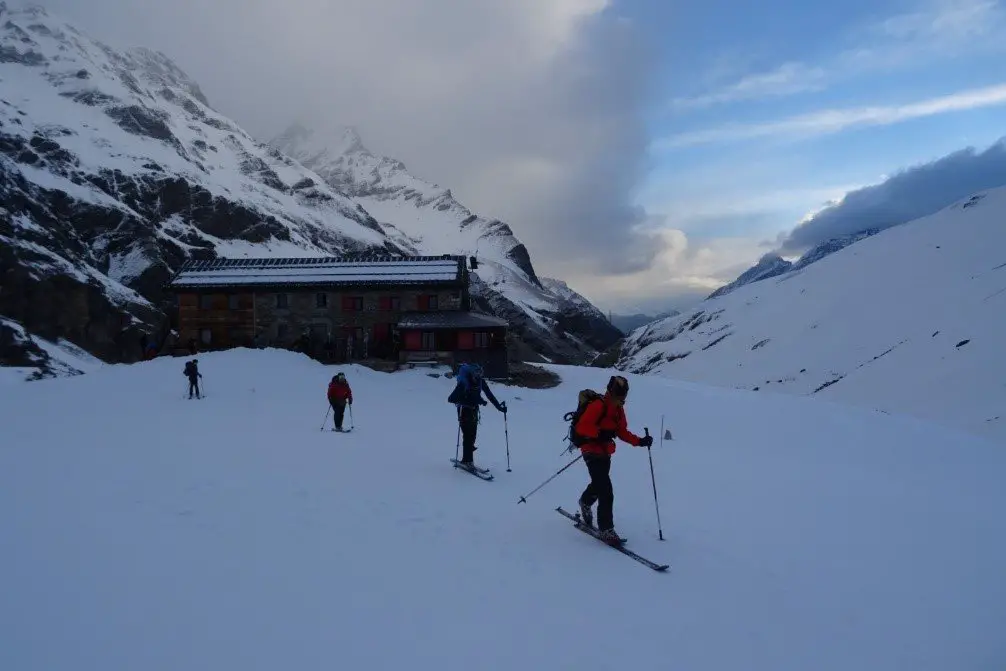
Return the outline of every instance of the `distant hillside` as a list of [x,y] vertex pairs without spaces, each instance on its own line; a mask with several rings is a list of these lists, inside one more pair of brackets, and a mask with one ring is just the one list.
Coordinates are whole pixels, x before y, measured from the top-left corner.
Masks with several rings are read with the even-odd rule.
[[930,417],[977,432],[1006,438],[1006,269],[1006,187],[975,195],[930,216],[876,233],[802,268],[738,288],[728,294],[708,300],[684,314],[639,328],[625,341],[618,367],[631,372],[647,372],[744,389],[814,395],[883,410]]
[[621,331],[626,334],[630,333],[634,330],[651,322],[679,315],[681,311],[675,310],[670,310],[659,314],[651,315],[639,313],[625,315],[615,314],[611,314],[611,323]]

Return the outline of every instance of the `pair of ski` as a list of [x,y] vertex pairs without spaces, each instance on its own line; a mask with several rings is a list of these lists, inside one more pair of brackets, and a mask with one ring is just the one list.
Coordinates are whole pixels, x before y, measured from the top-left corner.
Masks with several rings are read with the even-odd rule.
[[565,510],[561,506],[556,508],[557,512],[571,520],[576,528],[593,537],[625,555],[646,566],[655,571],[661,572],[666,571],[670,566],[666,564],[659,564],[641,556],[625,547],[624,543],[619,545],[612,545],[601,539],[599,531],[593,527],[585,525],[579,513],[572,514]]
[[[576,528],[614,549],[655,571],[664,572],[670,567],[666,564],[659,564],[641,556],[622,545],[612,545],[601,539],[599,531],[593,527],[585,525],[579,513],[573,514],[569,513],[560,506],[556,508],[557,512],[571,520]],[[481,469],[472,465],[462,464],[459,460],[449,459],[455,468],[469,473],[483,480],[490,481],[494,478],[489,469]]]
[[331,431],[335,432],[348,433],[352,431],[352,428],[348,429],[342,429],[332,428]]
[[494,478],[489,469],[485,469],[479,468],[473,465],[464,464],[458,460],[452,458],[450,460],[454,467],[455,468],[469,473],[483,480],[492,481]]

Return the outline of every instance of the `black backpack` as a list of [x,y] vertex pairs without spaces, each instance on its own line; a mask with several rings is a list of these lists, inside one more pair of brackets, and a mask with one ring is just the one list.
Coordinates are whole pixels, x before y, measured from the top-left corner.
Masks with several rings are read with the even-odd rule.
[[[570,422],[568,438],[570,442],[573,446],[579,447],[595,439],[590,438],[581,435],[576,432],[576,426],[580,418],[591,403],[595,401],[603,401],[603,395],[596,392],[590,389],[584,389],[579,392],[577,410],[564,414],[564,420]],[[601,416],[598,420],[598,425],[604,416],[603,412]]]
[[184,369],[183,374],[188,377],[191,377],[194,373],[194,367],[192,362],[187,362]]

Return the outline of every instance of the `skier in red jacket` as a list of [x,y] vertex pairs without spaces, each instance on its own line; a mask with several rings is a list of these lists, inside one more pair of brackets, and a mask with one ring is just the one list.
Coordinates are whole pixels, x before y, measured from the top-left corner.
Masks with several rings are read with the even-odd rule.
[[339,373],[332,378],[328,388],[327,396],[333,411],[333,415],[335,424],[335,430],[339,431],[343,431],[343,423],[346,405],[352,405],[353,401],[352,391],[343,373]]
[[594,503],[598,502],[598,528],[602,540],[615,546],[624,542],[614,530],[613,515],[613,488],[610,477],[611,456],[616,452],[615,437],[631,445],[645,447],[652,445],[652,436],[639,437],[628,430],[624,407],[629,388],[627,378],[613,375],[608,382],[606,393],[603,398],[592,401],[583,412],[575,426],[575,432],[588,439],[580,448],[591,479],[579,499],[581,518],[586,525],[593,526],[593,514],[591,509]]

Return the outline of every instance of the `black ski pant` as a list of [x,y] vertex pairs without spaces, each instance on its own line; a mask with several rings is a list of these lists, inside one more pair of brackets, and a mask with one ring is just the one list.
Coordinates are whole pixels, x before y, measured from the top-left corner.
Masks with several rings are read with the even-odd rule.
[[336,429],[342,430],[346,407],[346,402],[332,401],[331,404],[333,411],[334,424]]
[[614,497],[613,488],[610,478],[611,457],[607,455],[585,454],[584,458],[591,480],[581,495],[580,502],[589,507],[598,502],[597,519],[598,530],[613,529],[613,505]]
[[189,398],[193,397],[194,393],[196,397],[200,397],[200,393],[198,383],[198,378],[194,376],[189,376]]
[[473,462],[473,454],[476,449],[475,444],[479,419],[479,409],[476,407],[469,407],[459,406],[458,414],[462,437],[463,452],[461,462]]

